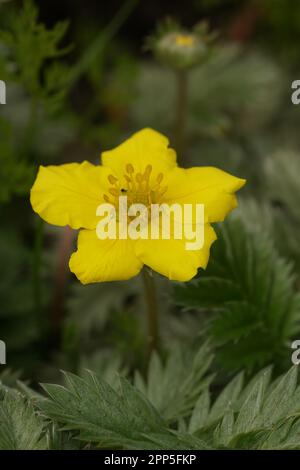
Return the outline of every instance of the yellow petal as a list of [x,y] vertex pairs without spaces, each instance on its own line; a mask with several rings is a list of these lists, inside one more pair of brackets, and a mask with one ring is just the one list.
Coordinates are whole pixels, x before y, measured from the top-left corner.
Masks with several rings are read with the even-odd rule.
[[168,188],[164,198],[164,202],[171,203],[176,202],[180,204],[204,204],[206,221],[211,222],[223,221],[227,214],[237,206],[237,200],[234,193],[245,185],[246,180],[235,177],[219,169],[212,167],[196,167],[188,169],[177,168],[173,169],[168,176],[167,184]]
[[69,264],[71,270],[83,284],[108,281],[122,280],[126,280],[137,275],[142,267],[142,262],[136,256],[134,250],[134,244],[130,239],[126,240],[101,240],[98,238],[95,230],[80,230],[78,240],[78,250],[72,254]]
[[156,178],[158,173],[167,173],[176,166],[176,152],[168,147],[169,141],[165,136],[150,128],[146,128],[134,134],[127,140],[114,149],[102,153],[102,161],[103,165],[113,169],[121,181],[126,171],[126,165],[131,164],[134,168],[135,172],[143,172],[147,165],[152,165],[153,169],[150,181],[151,183],[151,178]]
[[174,239],[166,240],[161,239],[157,240],[148,239],[146,240],[137,240],[135,247],[135,252],[141,261],[155,271],[173,280],[184,282],[191,280],[197,273],[199,267],[206,268],[209,258],[210,248],[212,244],[216,239],[216,235],[214,229],[206,223],[204,235],[204,245],[202,249],[193,251],[187,250],[185,243],[188,241],[184,238],[179,240]]
[[96,227],[99,218],[96,217],[96,210],[98,206],[103,200],[103,195],[108,187],[108,183],[107,178],[109,173],[108,169],[98,166],[93,165],[86,161],[80,164],[73,163],[56,166],[41,166],[33,186],[31,190],[30,199],[33,210],[39,214],[46,221],[52,224],[62,226],[68,225],[73,228],[77,229],[82,227],[91,229]]

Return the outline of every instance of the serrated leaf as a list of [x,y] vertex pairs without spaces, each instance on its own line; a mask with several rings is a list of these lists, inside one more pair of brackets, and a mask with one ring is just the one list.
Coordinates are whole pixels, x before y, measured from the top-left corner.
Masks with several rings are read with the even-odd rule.
[[3,396],[0,402],[0,450],[35,450],[46,449],[45,430],[45,424],[33,409],[32,405],[23,398],[20,394],[9,389],[3,389],[2,387]]
[[201,392],[206,389],[213,377],[206,375],[213,358],[209,346],[207,342],[193,355],[188,351],[179,348],[171,350],[164,366],[156,353],[154,353],[151,359],[146,383],[138,373],[135,377],[135,384],[146,396],[168,422],[173,422],[187,415],[193,408]]
[[39,406],[44,413],[62,425],[64,430],[70,430],[77,431],[77,439],[93,442],[105,447],[129,447],[133,441],[144,440],[144,434],[157,433],[168,433],[165,423],[147,399],[125,379],[120,378],[120,387],[117,392],[105,382],[90,372],[86,378],[82,378],[73,374],[65,373],[67,386],[47,385],[43,386],[51,398],[39,401]]
[[290,371],[281,378],[278,382],[275,388],[272,389],[272,385],[270,386],[271,390],[266,400],[261,414],[258,420],[266,426],[269,426],[281,418],[285,417],[289,411],[291,407],[292,398],[295,393],[297,382],[298,374],[298,370],[296,366],[295,366],[290,369]]
[[220,424],[219,424],[215,430],[214,435],[214,439],[218,444],[219,446],[222,445],[225,447],[228,445],[233,434],[234,420],[234,415],[232,410],[230,410],[226,412],[225,413]]
[[242,406],[237,417],[234,428],[234,433],[238,435],[249,432],[255,429],[256,419],[260,414],[262,406],[264,395],[264,384],[263,380],[259,380],[261,381],[257,381]]
[[237,400],[243,385],[244,375],[245,374],[241,373],[235,377],[223,390],[215,401],[213,405],[209,414],[209,419],[208,417],[209,422],[213,422],[217,420],[223,416],[227,411],[231,409],[235,402]]
[[188,430],[192,433],[198,429],[205,426],[207,418],[209,414],[210,402],[210,396],[208,390],[205,390],[200,396],[195,405],[189,424],[189,426]]

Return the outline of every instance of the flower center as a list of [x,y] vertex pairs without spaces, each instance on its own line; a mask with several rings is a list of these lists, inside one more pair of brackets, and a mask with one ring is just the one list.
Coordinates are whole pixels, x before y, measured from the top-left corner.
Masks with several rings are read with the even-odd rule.
[[177,34],[175,39],[176,45],[180,46],[189,47],[194,45],[195,41],[194,37],[192,35],[186,34]]
[[119,179],[112,175],[108,175],[108,180],[111,185],[109,189],[109,196],[105,194],[103,199],[107,202],[112,204],[118,209],[120,195],[121,196],[127,196],[127,203],[129,208],[133,204],[144,204],[147,208],[152,204],[161,202],[163,196],[167,190],[167,186],[162,186],[162,182],[164,178],[163,173],[159,173],[154,181],[150,183],[150,179],[152,172],[152,165],[147,165],[143,173],[136,172],[132,164],[128,163],[125,168],[126,171],[124,175],[125,184],[121,185]]

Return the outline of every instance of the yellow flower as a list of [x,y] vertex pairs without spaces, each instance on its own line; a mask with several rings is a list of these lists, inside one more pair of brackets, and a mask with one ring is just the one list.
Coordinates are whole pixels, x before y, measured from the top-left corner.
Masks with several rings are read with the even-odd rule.
[[[49,223],[61,226],[68,225],[74,229],[80,229],[78,240],[78,249],[71,257],[69,267],[82,283],[88,283],[128,279],[138,274],[144,264],[172,280],[187,281],[195,276],[199,267],[205,268],[208,262],[210,247],[217,237],[210,223],[224,220],[225,216],[238,205],[235,194],[246,182],[214,167],[198,167],[186,169],[177,167],[175,151],[168,147],[169,142],[166,137],[151,129],[143,129],[113,150],[102,152],[102,165],[94,165],[87,162],[41,167],[31,191],[31,203],[34,211]],[[143,203],[190,204],[194,206],[199,203],[204,204],[205,212],[204,237],[204,245],[201,250],[189,251],[185,248],[186,238],[178,239],[174,237],[170,239],[108,239],[102,240],[97,237],[96,230],[99,219],[96,215],[97,207],[102,203],[111,203],[117,205],[117,199],[125,190],[129,203]]]

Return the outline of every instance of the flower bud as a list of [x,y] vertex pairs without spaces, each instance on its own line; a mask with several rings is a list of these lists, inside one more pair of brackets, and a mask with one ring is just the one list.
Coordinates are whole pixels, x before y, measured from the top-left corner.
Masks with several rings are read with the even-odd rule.
[[213,36],[207,33],[207,25],[203,23],[197,26],[190,31],[185,30],[175,23],[168,22],[160,28],[155,36],[151,38],[150,46],[158,60],[171,67],[177,69],[188,69],[196,66],[204,62],[207,58],[210,51],[209,46]]

